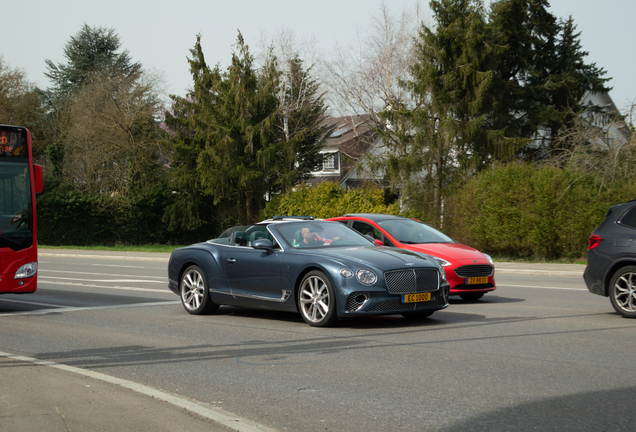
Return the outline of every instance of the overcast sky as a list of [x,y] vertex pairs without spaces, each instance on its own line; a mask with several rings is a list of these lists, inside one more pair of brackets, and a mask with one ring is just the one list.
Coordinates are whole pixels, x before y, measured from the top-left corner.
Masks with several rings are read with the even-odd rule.
[[[196,0],[164,1],[121,0],[97,1],[75,0],[5,0],[2,6],[3,20],[0,53],[8,65],[25,71],[29,80],[42,87],[51,85],[44,75],[46,58],[56,63],[65,62],[63,50],[70,37],[78,32],[83,24],[114,28],[120,37],[122,48],[129,50],[133,60],[141,62],[146,69],[163,73],[169,93],[183,95],[192,82],[186,60],[199,32],[203,36],[202,43],[207,63],[227,64],[238,29],[242,32],[247,44],[256,49],[263,33],[272,36],[283,28],[293,31],[298,39],[315,38],[319,50],[327,54],[334,49],[336,42],[345,47],[354,36],[356,27],[362,31],[369,26],[372,14],[378,15],[381,0],[244,0],[240,1]],[[635,56],[636,40],[631,30],[636,16],[636,0],[552,0],[551,12],[558,17],[565,18],[571,14],[580,31],[583,48],[589,52],[588,62],[594,62],[606,70],[613,90],[609,93],[620,110],[636,99]],[[391,0],[386,2],[392,11],[400,11],[415,4],[413,0]],[[428,11],[428,1],[420,1],[424,8]]]

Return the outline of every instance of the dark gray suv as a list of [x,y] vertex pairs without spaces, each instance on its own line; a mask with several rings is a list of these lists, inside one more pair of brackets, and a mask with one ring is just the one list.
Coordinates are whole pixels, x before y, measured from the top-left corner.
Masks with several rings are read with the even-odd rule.
[[609,209],[606,218],[593,232],[590,236],[587,257],[587,264],[584,274],[584,279],[590,292],[607,297],[609,296],[614,309],[624,317],[636,318],[636,200],[613,206]]

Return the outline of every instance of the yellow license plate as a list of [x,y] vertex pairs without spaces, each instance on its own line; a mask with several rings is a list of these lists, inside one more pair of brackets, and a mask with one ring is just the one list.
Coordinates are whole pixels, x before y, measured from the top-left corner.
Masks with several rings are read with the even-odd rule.
[[430,301],[431,299],[431,293],[418,293],[416,294],[406,294],[402,295],[402,303],[408,303],[419,302]]
[[466,284],[483,284],[488,283],[488,277],[470,277],[466,279]]

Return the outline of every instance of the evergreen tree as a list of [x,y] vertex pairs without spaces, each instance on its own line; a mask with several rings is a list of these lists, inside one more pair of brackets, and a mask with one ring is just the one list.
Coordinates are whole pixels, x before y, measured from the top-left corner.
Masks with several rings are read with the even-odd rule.
[[296,56],[288,61],[279,81],[278,95],[280,112],[279,119],[279,128],[281,133],[279,140],[288,154],[283,156],[282,172],[276,173],[271,173],[272,180],[271,191],[277,193],[290,191],[292,187],[310,178],[311,174],[322,162],[323,157],[320,152],[324,138],[328,132],[324,125],[327,107],[324,102],[323,95],[319,93],[319,83],[311,75],[311,69],[304,68],[302,59]]
[[494,67],[495,81],[492,87],[495,104],[491,117],[492,127],[503,129],[507,138],[527,143],[532,139],[540,138],[549,149],[553,151],[558,140],[559,132],[574,125],[574,116],[585,108],[579,104],[586,91],[606,91],[605,83],[609,80],[601,77],[606,73],[592,64],[585,64],[586,52],[581,50],[580,37],[571,18],[564,22],[559,20],[548,11],[549,5],[548,0],[500,0],[492,4],[490,19],[495,37],[495,43],[502,48]]
[[53,83],[49,89],[40,92],[44,114],[39,119],[48,140],[46,152],[49,161],[50,172],[59,184],[78,191],[125,195],[133,188],[138,191],[151,184],[157,171],[157,133],[155,113],[160,102],[156,90],[157,82],[142,71],[141,63],[133,63],[127,50],[117,53],[121,45],[119,38],[113,29],[84,25],[78,33],[70,38],[63,51],[68,62],[56,65],[47,59],[48,76]]
[[277,60],[270,52],[261,68],[255,67],[253,57],[239,32],[230,66],[223,72],[219,66],[209,67],[205,61],[199,36],[191,53],[190,66],[195,88],[185,97],[173,96],[172,111],[166,113],[166,127],[174,154],[172,163],[176,188],[181,200],[166,210],[164,221],[173,229],[180,227],[195,229],[208,222],[201,213],[209,196],[220,209],[232,208],[235,213],[223,215],[233,223],[251,223],[257,220],[267,194],[279,194],[302,182],[322,159],[319,150],[326,132],[322,126],[326,109],[317,83],[298,57],[293,58],[281,73]]
[[216,204],[224,200],[236,203],[240,223],[254,222],[257,218],[268,188],[267,172],[279,162],[275,136],[278,119],[278,101],[275,94],[279,75],[272,63],[259,74],[253,67],[253,57],[239,32],[231,64],[225,72],[221,72],[218,66],[211,68],[205,62],[199,36],[191,53],[190,66],[194,81],[194,89],[186,98],[174,97],[174,113],[166,115],[166,125],[176,135],[172,138],[177,166],[176,177],[180,189],[184,194],[184,200],[189,201],[188,208],[179,208],[179,204],[167,210],[166,219],[170,224],[177,224],[179,219],[189,221],[190,228],[195,228],[203,223],[198,213],[200,198],[195,197],[210,196]]
[[429,222],[439,226],[444,192],[457,176],[484,167],[498,151],[498,146],[507,144],[501,140],[502,131],[486,128],[487,115],[493,104],[490,92],[493,78],[492,69],[496,54],[482,3],[474,0],[435,0],[430,3],[436,24],[433,29],[423,24],[416,41],[417,60],[411,69],[411,79],[405,83],[416,102],[414,106],[401,106],[396,102],[389,103],[386,114],[390,125],[385,135],[389,153],[384,165],[389,180],[401,189],[402,197],[429,215]]
[[55,65],[51,60],[46,59],[46,66],[49,71],[44,73],[53,83],[52,91],[58,95],[64,95],[78,91],[84,85],[91,80],[94,74],[113,73],[126,75],[141,72],[141,64],[137,62],[132,63],[128,49],[119,53],[115,52],[122,46],[119,37],[113,28],[91,27],[85,23],[78,33],[69,40],[64,49],[64,55],[68,62]]

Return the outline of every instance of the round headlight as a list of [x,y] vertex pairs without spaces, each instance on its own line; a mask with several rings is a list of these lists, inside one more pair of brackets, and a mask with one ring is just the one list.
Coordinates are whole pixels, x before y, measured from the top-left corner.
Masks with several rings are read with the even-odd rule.
[[340,272],[343,277],[348,278],[349,278],[353,277],[353,273],[351,270],[347,269],[342,269]]
[[364,269],[360,269],[356,274],[356,276],[359,282],[365,285],[372,285],[377,281],[377,277],[375,273],[370,270]]

